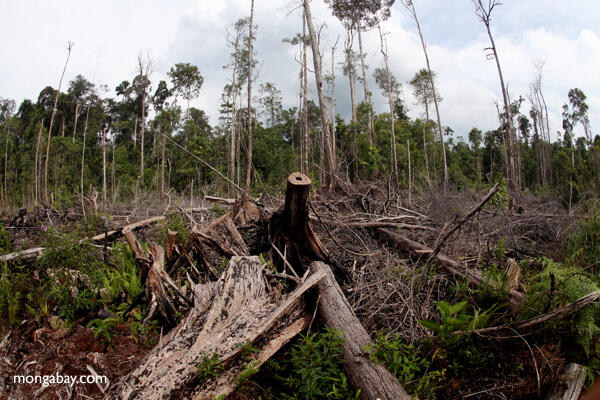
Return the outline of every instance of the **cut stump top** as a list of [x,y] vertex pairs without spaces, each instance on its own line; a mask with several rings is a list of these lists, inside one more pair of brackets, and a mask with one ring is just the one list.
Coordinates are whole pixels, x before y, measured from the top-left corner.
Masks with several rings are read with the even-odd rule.
[[301,172],[294,172],[288,176],[288,184],[290,184],[294,186],[308,186],[312,184],[311,180],[308,176]]

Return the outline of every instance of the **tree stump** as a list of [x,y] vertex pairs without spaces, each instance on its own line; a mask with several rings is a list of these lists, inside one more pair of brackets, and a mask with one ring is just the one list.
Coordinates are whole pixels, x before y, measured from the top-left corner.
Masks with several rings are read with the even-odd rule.
[[316,236],[309,222],[309,195],[312,182],[309,177],[300,172],[294,172],[288,177],[286,191],[285,203],[283,209],[272,215],[270,229],[274,244],[285,257],[297,274],[302,275],[311,261],[328,261],[329,257],[327,251]]

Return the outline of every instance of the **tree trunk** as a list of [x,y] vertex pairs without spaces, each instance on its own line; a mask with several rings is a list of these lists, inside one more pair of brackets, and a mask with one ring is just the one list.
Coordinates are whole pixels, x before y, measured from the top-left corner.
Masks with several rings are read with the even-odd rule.
[[252,72],[253,34],[254,0],[251,0],[251,10],[249,27],[248,48],[248,84],[247,88],[248,94],[247,108],[248,128],[247,159],[246,178],[244,196],[245,201],[250,197],[252,162],[252,138],[252,99],[251,95],[252,91]]
[[308,91],[307,87],[308,83],[307,51],[306,38],[306,14],[303,10],[303,33],[302,37],[303,43],[303,126],[304,148],[304,164],[303,171],[305,174],[309,174],[309,148],[310,140],[309,136],[308,113]]
[[370,94],[367,77],[366,68],[364,57],[361,30],[359,23],[355,23],[355,27],[357,31],[359,43],[359,47],[361,66],[363,78],[364,100],[368,107],[368,111],[367,115],[368,119],[368,134],[369,142],[370,146],[375,146],[373,127],[372,115]]
[[75,115],[74,126],[73,131],[72,142],[74,145],[75,140],[77,125],[79,114],[79,110],[80,104],[78,99],[76,103]]
[[410,142],[408,138],[407,140],[407,144],[408,164],[408,178],[409,198],[409,206],[412,206],[412,178],[411,163],[410,146]]
[[[392,91],[391,72],[390,74],[387,43],[384,39],[380,24],[378,24],[378,28],[380,36],[381,52],[384,58],[384,61],[386,73],[386,79],[388,87],[388,100],[390,109],[391,125],[390,141],[391,145],[392,170],[395,176],[396,186],[398,183],[399,176],[398,171],[398,164],[396,147],[395,126],[394,104],[395,104],[394,94]],[[409,149],[409,197],[410,195],[410,147]]]
[[337,45],[337,40],[331,50],[332,55],[331,56],[331,68],[332,66],[331,75],[332,82],[331,85],[331,127],[332,149],[333,153],[336,154],[336,142],[335,119],[335,66],[334,62],[335,58],[335,49]]
[[68,51],[67,59],[66,60],[61,76],[51,116],[50,125],[48,131],[48,139],[46,149],[46,156],[44,170],[44,203],[48,204],[47,175],[48,175],[48,164],[50,148],[51,130],[52,132],[53,123],[57,107],[57,104],[59,97],[63,79],[65,74],[73,44],[69,42],[67,47]]
[[317,89],[321,114],[321,127],[322,131],[325,136],[324,145],[324,149],[328,164],[327,173],[325,184],[330,190],[333,189],[337,182],[336,168],[337,170],[335,155],[332,150],[332,144],[329,132],[329,124],[327,111],[326,100],[324,95],[321,68],[321,63],[318,45],[318,39],[313,24],[308,0],[303,0],[303,4],[310,38]]
[[102,140],[102,158],[103,180],[103,188],[102,192],[103,200],[103,206],[106,207],[107,192],[106,177],[106,128],[103,129]]
[[408,6],[417,27],[426,62],[427,68],[429,75],[433,98],[436,112],[438,132],[441,140],[443,161],[444,173],[444,191],[447,191],[448,185],[448,171],[446,153],[445,143],[442,130],[441,117],[440,119],[439,107],[436,90],[427,50],[426,44],[423,37],[419,22],[413,2],[411,1]]
[[319,294],[318,307],[320,318],[328,327],[340,332],[343,342],[342,346],[344,354],[344,370],[354,388],[361,390],[361,398],[371,400],[407,400],[411,399],[397,379],[381,365],[369,359],[369,355],[364,350],[373,344],[369,335],[356,316],[338,284],[329,266],[319,261],[311,263],[312,273],[323,272],[324,276],[317,285]]
[[39,198],[38,186],[39,180],[39,151],[41,136],[43,128],[44,122],[42,117],[40,124],[40,128],[38,134],[36,147],[35,160],[35,202],[37,205]]
[[134,125],[133,145],[134,150],[136,148],[137,140],[137,130],[138,118],[136,114]]
[[86,135],[89,117],[90,106],[89,104],[86,113],[86,117],[84,125],[83,137],[81,159],[81,165],[80,188],[81,202],[82,212],[85,217],[84,187],[84,175],[85,155],[86,139]]

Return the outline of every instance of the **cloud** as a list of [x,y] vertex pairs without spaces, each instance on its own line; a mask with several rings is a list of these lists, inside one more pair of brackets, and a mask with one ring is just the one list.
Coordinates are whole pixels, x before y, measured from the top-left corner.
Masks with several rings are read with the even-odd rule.
[[[0,27],[0,35],[4,38],[0,68],[0,96],[36,100],[39,92],[47,85],[57,86],[66,55],[65,45],[68,40],[75,41],[75,45],[65,79],[65,84],[78,73],[92,79],[97,61],[96,80],[112,89],[122,80],[134,78],[137,55],[146,50],[155,61],[154,86],[176,62],[189,62],[197,65],[205,79],[201,94],[192,104],[206,111],[212,124],[218,123],[222,89],[230,78],[230,71],[224,70],[230,52],[225,41],[226,27],[240,18],[248,16],[250,4],[245,0],[183,2],[160,0],[141,2],[111,0],[103,2],[67,0],[59,5],[39,0],[23,2],[1,2],[0,10],[5,22]],[[600,75],[596,72],[600,61],[600,38],[596,27],[600,8],[593,0],[581,0],[573,4],[532,0],[505,5],[496,10],[493,28],[505,79],[513,99],[527,95],[535,60],[544,60],[544,92],[549,108],[552,132],[561,129],[561,105],[567,101],[568,89],[579,86],[588,96],[592,128],[600,125]],[[474,125],[482,130],[495,129],[498,124],[494,101],[502,100],[495,63],[487,59],[483,49],[489,45],[485,30],[474,14],[472,2],[468,0],[421,0],[417,10],[429,52],[431,65],[438,75],[438,87],[444,99],[440,106],[443,123],[453,128],[457,135],[465,135]],[[255,20],[258,25],[256,47],[260,76],[254,90],[257,95],[260,82],[271,81],[281,90],[286,107],[297,106],[299,64],[294,59],[297,49],[280,41],[302,31],[301,13],[291,1],[256,2]],[[400,3],[395,3],[390,20],[385,23],[392,71],[399,81],[404,82],[404,98],[414,118],[420,114],[407,83],[418,70],[426,65],[415,27]],[[322,33],[325,73],[330,69],[330,46],[340,34],[344,40],[344,30],[322,1],[312,1],[314,25],[327,24]],[[376,111],[387,111],[387,105],[372,77],[373,70],[382,65],[378,32],[370,31],[363,35],[369,82]],[[338,69],[336,83],[336,111],[347,119],[351,116],[348,82]],[[309,92],[316,102],[315,79],[311,76]],[[358,85],[356,92],[357,102],[363,99],[362,86]],[[336,58],[340,61],[342,55],[340,42]],[[523,112],[528,113],[528,104],[523,104]]]

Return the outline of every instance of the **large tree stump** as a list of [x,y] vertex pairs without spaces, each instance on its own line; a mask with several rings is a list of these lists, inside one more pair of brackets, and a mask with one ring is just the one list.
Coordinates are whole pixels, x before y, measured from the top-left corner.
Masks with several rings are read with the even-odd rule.
[[385,367],[370,360],[365,348],[373,344],[369,335],[356,316],[338,284],[329,266],[321,262],[313,262],[310,267],[315,272],[324,272],[324,278],[318,283],[319,299],[318,309],[321,320],[329,327],[341,333],[341,337],[344,339],[343,348],[345,362],[344,369],[350,381],[355,388],[361,390],[362,399],[375,400],[407,400],[411,398],[402,387],[397,378],[392,375]]
[[301,172],[294,172],[288,177],[287,184],[285,202],[283,209],[272,216],[271,221],[271,235],[274,241],[274,245],[286,256],[287,260],[300,276],[308,265],[313,261],[328,261],[329,257],[327,251],[316,236],[309,222],[309,198],[311,183],[310,178]]
[[[306,325],[302,296],[324,276],[322,272],[313,273],[289,295],[275,296],[269,293],[265,284],[263,268],[257,257],[233,257],[220,279],[216,282],[194,286],[194,306],[187,317],[174,329],[151,351],[137,368],[124,378],[111,395],[112,399],[164,399],[177,397],[186,392],[196,399],[211,399],[228,394],[236,387],[236,379],[249,362],[256,361],[258,366]],[[213,357],[218,361],[218,376],[198,382],[199,372],[197,367]],[[247,343],[259,349],[259,353],[249,360],[242,357],[243,347]]]

